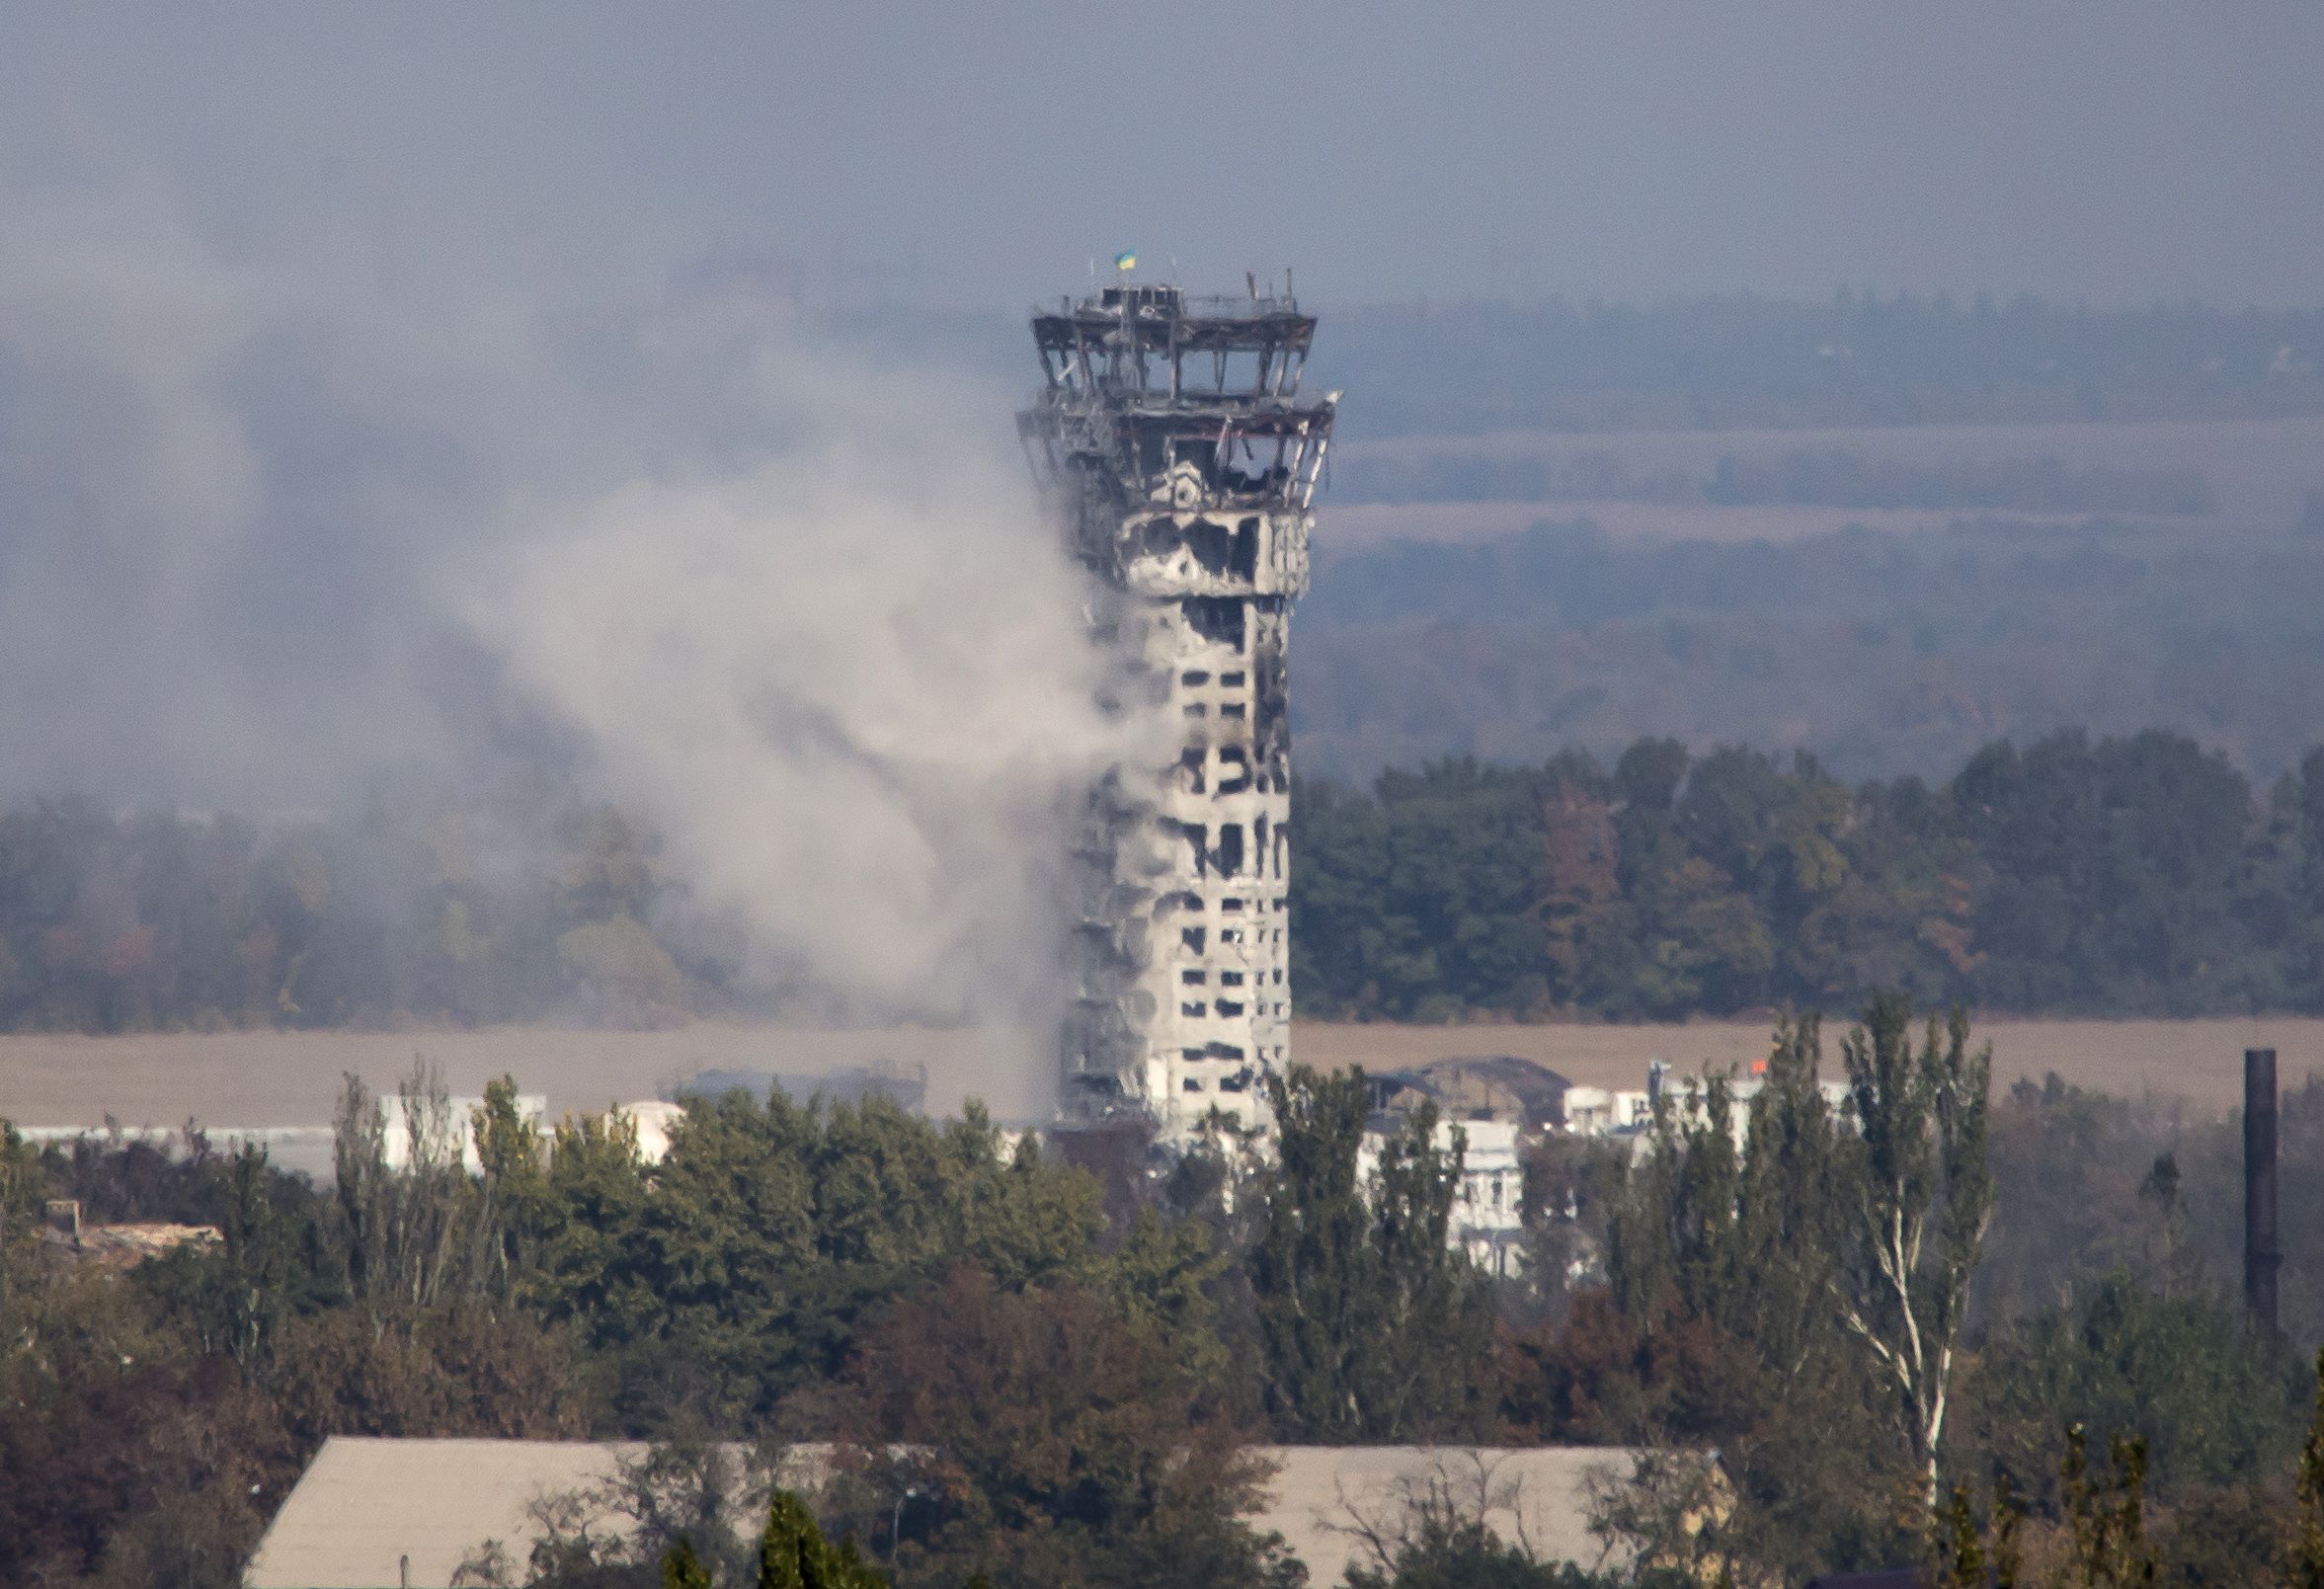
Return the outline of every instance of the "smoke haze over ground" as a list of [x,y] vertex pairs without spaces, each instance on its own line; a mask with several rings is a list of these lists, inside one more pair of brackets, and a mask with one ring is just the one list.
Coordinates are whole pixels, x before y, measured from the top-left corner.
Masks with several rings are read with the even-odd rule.
[[1099,713],[1079,583],[1035,504],[1008,430],[1012,394],[870,361],[795,332],[786,306],[746,271],[677,273],[653,297],[606,306],[469,260],[431,258],[383,283],[359,240],[318,235],[260,258],[226,258],[158,190],[127,181],[103,192],[12,192],[0,259],[0,782],[12,796],[79,789],[106,801],[280,814],[343,809],[391,787],[459,802],[526,779],[617,805],[655,829],[694,907],[744,926],[746,971],[839,1019],[937,1018],[1031,1030],[1045,1024],[1056,919],[1048,893],[1072,792],[1132,744]]

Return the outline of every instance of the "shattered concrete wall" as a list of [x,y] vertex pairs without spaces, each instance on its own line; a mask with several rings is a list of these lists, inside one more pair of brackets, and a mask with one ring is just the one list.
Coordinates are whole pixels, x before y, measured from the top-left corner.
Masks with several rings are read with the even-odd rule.
[[1287,643],[1291,605],[1307,587],[1314,502],[1338,395],[1302,402],[1297,387],[1316,324],[1288,298],[1189,299],[1173,287],[1122,285],[1033,319],[1047,384],[1019,427],[1076,553],[1106,592],[1092,618],[1093,641],[1111,650],[1123,698],[1156,708],[1179,728],[1177,761],[1158,767],[1117,767],[1091,796],[1076,854],[1080,891],[1071,1008],[1063,1036],[1066,1109],[1086,1118],[1139,1109],[1176,1136],[1216,1108],[1250,1125],[1263,1116],[1262,1076],[1289,1062]]

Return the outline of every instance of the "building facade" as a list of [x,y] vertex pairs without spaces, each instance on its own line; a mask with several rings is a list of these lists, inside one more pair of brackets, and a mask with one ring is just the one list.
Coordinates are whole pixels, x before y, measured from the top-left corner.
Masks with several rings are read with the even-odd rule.
[[1196,300],[1172,286],[1123,283],[1032,318],[1046,384],[1019,424],[1038,477],[1060,515],[1073,555],[1093,574],[1102,594],[1091,626],[1112,657],[1123,709],[1157,709],[1173,728],[1176,757],[1155,766],[1117,768],[1093,794],[1075,854],[1080,899],[1062,1054],[1065,1111],[1083,1120],[1142,1111],[1174,1136],[1217,1109],[1249,1125],[1264,1116],[1262,1077],[1289,1060],[1287,645],[1291,606],[1307,587],[1313,504],[1329,440],[1337,394],[1303,400],[1298,386],[1317,324],[1289,295]]

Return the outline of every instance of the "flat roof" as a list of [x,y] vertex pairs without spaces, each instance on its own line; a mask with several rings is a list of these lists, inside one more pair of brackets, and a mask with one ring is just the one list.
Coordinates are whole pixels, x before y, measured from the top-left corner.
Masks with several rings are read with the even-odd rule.
[[[636,1443],[336,1437],[326,1442],[279,1510],[245,1572],[247,1589],[398,1589],[407,1568],[414,1589],[446,1589],[462,1561],[494,1540],[521,1565],[539,1530],[529,1510],[547,1498],[603,1488],[647,1449]],[[1621,1474],[1631,1454],[1619,1448],[1336,1447],[1257,1447],[1278,1469],[1252,1526],[1281,1533],[1319,1586],[1336,1583],[1361,1550],[1356,1522],[1391,1520],[1411,1488],[1441,1481],[1455,1497],[1487,1499],[1486,1518],[1507,1539],[1521,1533],[1545,1558],[1596,1562],[1599,1551],[1586,1527],[1587,1480],[1595,1473]],[[811,1482],[822,1448],[793,1448],[802,1480]],[[601,1512],[600,1530],[616,1520]]]

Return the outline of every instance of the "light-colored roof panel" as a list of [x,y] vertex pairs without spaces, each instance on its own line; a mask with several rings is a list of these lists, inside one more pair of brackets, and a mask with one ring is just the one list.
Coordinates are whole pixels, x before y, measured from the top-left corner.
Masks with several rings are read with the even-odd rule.
[[[335,1438],[327,1442],[279,1511],[246,1571],[247,1589],[398,1589],[407,1557],[412,1589],[447,1589],[454,1570],[490,1539],[521,1568],[538,1532],[530,1508],[545,1498],[605,1487],[646,1449],[635,1444]],[[1585,1478],[1595,1471],[1626,1471],[1629,1453],[1611,1448],[1265,1447],[1259,1450],[1278,1470],[1253,1527],[1281,1533],[1319,1585],[1333,1585],[1363,1549],[1355,1528],[1393,1520],[1406,1492],[1437,1482],[1463,1501],[1485,1500],[1487,1521],[1505,1538],[1524,1538],[1544,1558],[1595,1562],[1598,1550],[1585,1526]],[[799,1482],[817,1483],[825,1448],[794,1448]],[[601,1510],[593,1527],[601,1532],[623,1520]]]
[[522,1564],[536,1531],[526,1509],[541,1498],[601,1486],[615,1476],[618,1460],[643,1449],[609,1443],[339,1438],[328,1440],[287,1497],[245,1572],[248,1589],[398,1589],[406,1556],[411,1585],[444,1589],[462,1560],[489,1539],[504,1543],[513,1561]]
[[1365,1556],[1360,1525],[1391,1532],[1407,1496],[1435,1485],[1471,1512],[1482,1509],[1485,1522],[1504,1540],[1525,1542],[1543,1560],[1574,1560],[1587,1567],[1600,1559],[1599,1546],[1586,1527],[1587,1481],[1594,1474],[1627,1475],[1632,1453],[1620,1448],[1339,1447],[1260,1447],[1260,1451],[1281,1469],[1269,1487],[1268,1506],[1250,1521],[1259,1530],[1277,1531],[1309,1569],[1312,1585],[1337,1584],[1349,1563]]

